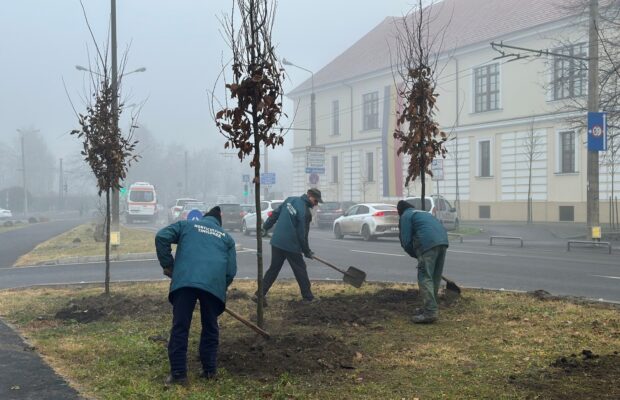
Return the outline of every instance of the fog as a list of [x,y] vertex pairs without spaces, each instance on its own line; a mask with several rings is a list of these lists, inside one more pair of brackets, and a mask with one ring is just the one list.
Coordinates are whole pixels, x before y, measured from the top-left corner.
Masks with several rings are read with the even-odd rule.
[[[142,104],[136,135],[141,141],[137,149],[142,159],[129,170],[128,181],[152,181],[166,190],[166,198],[182,193],[204,196],[208,193],[242,195],[241,175],[250,173],[249,160],[242,162],[223,148],[224,138],[217,132],[209,111],[210,93],[225,62],[231,55],[221,35],[219,18],[231,9],[232,1],[175,1],[133,0],[117,2],[117,24],[119,56],[127,54],[126,73],[144,67],[146,71],[125,76],[122,80],[122,101],[127,105]],[[62,188],[68,196],[96,192],[95,184],[79,154],[82,144],[68,133],[79,126],[72,105],[79,112],[84,112],[90,76],[74,66],[93,67],[95,51],[79,0],[63,1],[30,0],[4,3],[0,19],[0,51],[3,61],[0,67],[0,190],[22,185],[21,137],[24,136],[24,155],[29,191],[34,196],[55,197]],[[277,44],[277,55],[315,72],[334,58],[389,15],[401,15],[409,9],[409,2],[402,0],[364,1],[349,0],[336,2],[324,0],[305,2],[287,0],[278,3],[273,42]],[[284,146],[269,152],[269,170],[277,174],[276,184],[270,190],[287,195],[290,187],[291,137],[287,136]],[[109,31],[109,1],[83,0],[84,8],[97,42],[103,44]],[[285,93],[309,78],[311,74],[296,68],[288,68]],[[291,117],[296,114],[287,98],[284,111]],[[216,87],[215,94],[220,98],[226,96],[222,88]],[[62,158],[64,180],[58,179]],[[129,122],[124,118],[120,123],[126,132]],[[291,123],[290,119],[281,121],[285,126]],[[186,152],[188,165],[185,173]]]

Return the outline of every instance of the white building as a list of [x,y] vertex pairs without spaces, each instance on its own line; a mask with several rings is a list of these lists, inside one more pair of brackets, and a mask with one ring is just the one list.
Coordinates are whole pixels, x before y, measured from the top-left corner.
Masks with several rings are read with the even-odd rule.
[[[529,168],[525,148],[531,137],[535,138],[535,160],[532,166],[533,221],[586,221],[586,136],[582,130],[571,128],[565,106],[567,99],[584,99],[587,94],[587,73],[579,60],[548,56],[534,57],[513,61],[514,57],[497,58],[500,54],[491,47],[490,42],[501,42],[514,46],[587,56],[587,17],[572,15],[555,0],[445,0],[434,6],[433,28],[447,25],[443,49],[439,56],[439,65],[442,70],[438,80],[438,119],[444,131],[450,134],[447,157],[444,161],[444,180],[432,183],[427,178],[427,194],[439,192],[451,201],[459,199],[462,218],[468,220],[487,218],[518,221],[526,219]],[[403,186],[407,160],[396,158],[393,135],[397,103],[392,65],[395,61],[395,22],[401,18],[388,17],[348,49],[314,74],[314,88],[309,79],[289,93],[298,111],[294,127],[303,132],[294,134],[293,159],[293,193],[303,192],[309,186],[309,176],[306,172],[306,146],[310,145],[310,93],[316,93],[316,144],[325,147],[325,173],[319,175],[318,185],[326,200],[357,201],[393,201],[408,195],[420,194],[418,185]],[[608,199],[611,194],[611,180],[607,165],[601,161],[600,174],[601,223],[608,221]],[[616,176],[616,187],[620,187],[620,177]]]

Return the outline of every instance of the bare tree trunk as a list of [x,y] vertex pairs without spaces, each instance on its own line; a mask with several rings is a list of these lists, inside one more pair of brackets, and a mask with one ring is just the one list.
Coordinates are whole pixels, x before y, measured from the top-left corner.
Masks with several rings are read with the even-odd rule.
[[425,157],[423,152],[420,158],[420,165],[421,193],[421,207],[424,212],[425,210],[425,191],[426,187],[425,182],[425,173],[426,175],[425,166]]
[[109,187],[106,191],[106,215],[105,224],[106,228],[105,241],[105,261],[106,265],[105,270],[105,284],[104,282],[105,290],[105,294],[108,295],[110,294],[110,224],[111,220],[110,199],[110,190]]
[[527,212],[527,223],[530,224],[533,222],[532,209],[531,184],[532,186],[532,170],[533,164],[532,159],[530,159],[529,166],[528,186],[527,207],[528,207]]
[[264,304],[263,281],[263,257],[262,234],[262,228],[260,200],[260,150],[258,134],[258,123],[256,117],[254,119],[255,155],[255,161],[254,176],[255,188],[254,192],[255,196],[256,217],[256,232],[257,254],[257,290],[258,294],[257,299],[257,325],[262,328],[264,327],[264,321],[263,308]]

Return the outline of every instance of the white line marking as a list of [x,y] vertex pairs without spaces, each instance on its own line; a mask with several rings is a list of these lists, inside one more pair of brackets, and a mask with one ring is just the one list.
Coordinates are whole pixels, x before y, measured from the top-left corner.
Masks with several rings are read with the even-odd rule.
[[620,279],[620,277],[612,276],[595,275],[591,275],[591,276],[604,278],[613,279]]
[[448,252],[455,253],[471,254],[476,255],[484,255],[493,256],[506,257],[509,255],[496,253],[476,252],[471,251],[451,250],[449,248]]
[[353,252],[364,253],[380,255],[392,256],[401,257],[405,257],[405,255],[399,254],[383,253],[379,252],[375,252],[358,250],[350,250]]

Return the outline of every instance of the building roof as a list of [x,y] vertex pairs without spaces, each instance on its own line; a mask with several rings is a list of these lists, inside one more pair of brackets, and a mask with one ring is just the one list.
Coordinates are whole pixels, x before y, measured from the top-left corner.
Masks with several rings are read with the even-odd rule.
[[[436,36],[436,32],[446,27],[443,45],[443,51],[450,51],[479,43],[488,42],[503,36],[561,20],[576,13],[565,5],[567,0],[444,0],[433,5],[431,11],[430,37]],[[396,55],[396,23],[401,22],[404,17],[388,17],[331,62],[314,74],[314,84],[315,88],[389,69],[392,62]],[[294,97],[311,88],[311,83],[309,78],[287,94]]]

